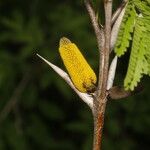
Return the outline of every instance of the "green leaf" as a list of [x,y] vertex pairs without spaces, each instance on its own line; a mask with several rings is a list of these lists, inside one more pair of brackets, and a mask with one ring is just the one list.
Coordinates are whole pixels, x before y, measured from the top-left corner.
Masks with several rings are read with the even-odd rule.
[[144,18],[139,16],[136,22],[135,27],[131,52],[128,69],[126,77],[124,83],[125,89],[135,90],[134,89],[134,87],[136,87],[138,82],[139,82],[143,75],[144,74],[148,74],[149,70],[149,66],[148,62],[146,58],[147,57],[146,55],[148,52],[148,47],[150,47],[150,45],[147,44],[147,29],[145,25],[145,20]]
[[150,15],[150,1],[148,0],[140,1],[142,0],[133,0],[133,2],[135,6],[138,11],[138,13],[142,13],[140,14],[148,16]]
[[119,30],[117,41],[115,47],[115,53],[119,56],[124,55],[124,54],[127,50],[127,49],[129,46],[129,41],[132,39],[131,34],[133,32],[135,20],[136,18],[136,13],[133,3],[129,2],[127,6],[126,7],[125,15],[124,15],[120,28],[120,32]]
[[[126,8],[125,14],[122,22],[118,36],[118,37],[115,48],[115,53],[119,56],[123,55],[126,51],[129,46],[130,39],[132,41],[131,53],[127,72],[124,82],[124,86],[126,90],[134,90],[134,89],[140,81],[144,74],[149,75],[150,75],[150,43],[148,39],[149,39],[150,33],[150,4],[148,0],[143,1],[137,0],[130,0],[127,5]],[[133,38],[132,39],[131,33],[133,34]]]

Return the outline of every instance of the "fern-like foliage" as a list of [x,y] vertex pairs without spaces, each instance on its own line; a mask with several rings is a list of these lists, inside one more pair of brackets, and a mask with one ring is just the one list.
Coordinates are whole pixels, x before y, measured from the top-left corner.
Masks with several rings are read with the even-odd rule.
[[150,76],[150,39],[149,41],[150,35],[150,16],[146,17],[145,18],[145,22],[144,20],[147,31],[145,34],[146,38],[145,39],[145,44],[147,47],[146,48],[146,52],[145,56],[148,64],[148,67],[149,69],[147,74]]
[[[149,41],[150,33],[150,0],[130,0],[126,9],[126,12],[123,19],[118,36],[117,43],[116,41],[115,51],[118,56],[119,56],[123,55],[126,51],[128,46],[127,44],[125,48],[125,43],[129,43],[130,38],[131,40],[131,34],[129,33],[133,32],[132,43],[130,58],[127,73],[124,82],[124,86],[126,90],[134,90],[138,83],[141,79],[144,74],[149,75],[150,75],[150,39]],[[128,18],[133,20],[130,20],[130,26],[126,18],[127,16],[125,15],[130,14]],[[133,12],[135,12],[135,17],[130,17]],[[128,34],[124,34],[127,33],[124,31],[128,31]],[[128,9],[129,7],[133,9]],[[132,26],[132,31],[131,29]]]
[[137,21],[136,21],[134,34],[133,38],[132,49],[129,62],[129,65],[126,77],[124,83],[124,84],[127,89],[130,88],[132,91],[136,85],[137,87],[137,81],[138,83],[143,75],[148,73],[148,64],[146,58],[145,59],[146,54],[147,46],[145,42],[146,36],[145,31],[146,33],[146,29],[143,23],[143,18],[139,17],[138,17]]
[[123,55],[127,50],[127,49],[129,46],[129,42],[132,38],[131,39],[131,34],[133,31],[134,24],[136,16],[136,13],[133,3],[129,2],[126,7],[126,11],[124,16],[123,19],[122,23],[120,27],[120,32],[119,30],[118,38],[116,43],[115,50],[116,54],[119,56]]
[[129,1],[133,1],[133,3],[138,11],[143,15],[145,16],[149,16],[150,14],[150,0],[131,0]]

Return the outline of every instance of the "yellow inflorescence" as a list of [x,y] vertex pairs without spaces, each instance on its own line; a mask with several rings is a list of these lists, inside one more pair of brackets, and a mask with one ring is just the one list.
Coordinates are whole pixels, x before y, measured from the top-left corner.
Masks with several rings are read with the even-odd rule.
[[96,76],[94,72],[87,62],[86,60],[81,53],[77,46],[68,39],[64,37],[60,39],[59,51],[62,59],[67,70],[70,76],[72,81],[75,86],[79,91],[84,93],[87,92],[93,92],[95,89],[95,85],[97,80]]

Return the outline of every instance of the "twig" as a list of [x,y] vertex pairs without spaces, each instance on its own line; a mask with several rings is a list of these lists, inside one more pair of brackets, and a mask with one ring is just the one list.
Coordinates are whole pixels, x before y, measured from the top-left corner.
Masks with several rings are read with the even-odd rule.
[[48,61],[44,58],[38,54],[36,55],[40,58],[52,68],[57,74],[65,80],[68,84],[77,94],[91,109],[93,112],[93,99],[92,95],[86,93],[82,93],[77,90],[73,84],[68,74],[64,71],[55,65]]
[[104,36],[103,29],[100,29],[97,17],[96,16],[95,12],[92,6],[91,0],[84,0],[85,4],[86,7],[91,20],[92,25],[95,32],[98,45],[98,48],[100,52],[102,48],[104,43]]
[[26,73],[23,77],[22,79],[14,91],[12,96],[8,102],[6,104],[0,114],[0,123],[5,119],[12,110],[20,98],[22,94],[22,93],[27,85],[28,82],[30,77],[29,74],[30,73]]
[[[99,74],[98,87],[98,91],[101,91],[102,84],[103,80],[103,76],[104,60],[104,44],[105,40],[104,33],[103,29],[100,29],[98,22],[98,19],[96,17],[95,12],[92,6],[91,1],[92,0],[84,0],[85,4],[86,7],[91,20],[92,25],[95,32],[96,37],[99,51],[100,52],[99,65]],[[96,108],[96,106],[97,104],[94,104]],[[96,101],[94,102],[96,103]]]
[[111,26],[112,4],[112,0],[106,0],[104,1],[105,13],[105,43],[103,49],[101,49],[101,54],[102,64],[98,64],[103,67],[98,68],[102,70],[99,70],[99,82],[98,89],[99,87],[98,96],[99,98],[102,93],[102,96],[100,97],[104,98],[105,96],[105,92],[107,84],[108,69],[109,67],[109,52],[110,48],[111,32]]

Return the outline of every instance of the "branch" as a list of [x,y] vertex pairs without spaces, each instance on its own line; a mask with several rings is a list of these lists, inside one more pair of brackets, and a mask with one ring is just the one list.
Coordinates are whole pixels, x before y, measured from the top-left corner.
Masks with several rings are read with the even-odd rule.
[[91,20],[92,25],[95,32],[96,37],[98,45],[98,48],[100,52],[102,48],[104,43],[104,34],[102,29],[100,29],[98,22],[98,20],[96,16],[95,12],[92,6],[91,0],[84,0],[85,4],[86,7]]
[[99,75],[98,92],[98,96],[99,100],[102,99],[104,100],[106,96],[107,81],[108,77],[109,60],[110,45],[111,37],[111,28],[112,12],[112,0],[104,0],[105,16],[105,42],[104,47],[101,51],[101,56],[102,62],[100,62]]
[[38,54],[37,55],[37,56],[50,66],[58,75],[64,79],[67,83],[77,94],[91,109],[92,111],[93,109],[93,99],[92,95],[85,93],[83,93],[79,92],[73,84],[68,74],[64,71],[55,65],[48,61],[44,58]]
[[103,77],[104,61],[104,44],[105,40],[104,33],[103,29],[100,29],[97,18],[96,17],[94,10],[91,3],[91,0],[84,0],[85,4],[86,7],[91,20],[92,25],[94,29],[97,41],[98,47],[100,53],[99,64],[99,74],[98,89],[98,93],[100,93],[102,86],[103,81]]

